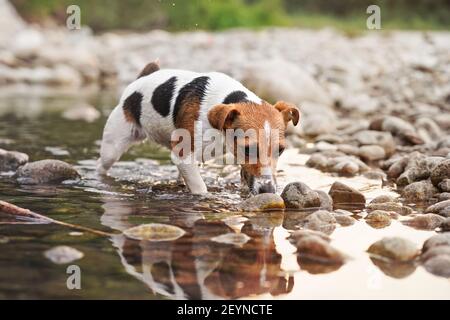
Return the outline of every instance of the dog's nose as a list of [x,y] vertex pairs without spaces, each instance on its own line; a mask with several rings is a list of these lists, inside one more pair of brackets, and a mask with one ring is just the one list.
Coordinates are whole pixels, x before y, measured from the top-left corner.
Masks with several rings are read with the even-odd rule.
[[271,183],[266,183],[264,184],[263,184],[259,187],[258,192],[259,194],[264,193],[275,193],[275,186]]

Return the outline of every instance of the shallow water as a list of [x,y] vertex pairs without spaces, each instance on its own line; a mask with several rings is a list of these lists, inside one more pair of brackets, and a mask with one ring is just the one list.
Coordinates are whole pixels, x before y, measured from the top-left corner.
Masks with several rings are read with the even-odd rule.
[[[450,298],[450,284],[448,279],[437,277],[414,265],[392,267],[372,262],[366,251],[370,244],[385,236],[397,235],[411,240],[419,245],[436,232],[415,230],[394,220],[388,228],[375,229],[366,224],[359,213],[354,212],[358,222],[348,227],[338,227],[331,235],[333,245],[351,257],[350,261],[339,268],[309,263],[298,259],[294,248],[286,238],[304,214],[299,212],[239,213],[230,210],[241,200],[237,168],[231,167],[204,166],[203,173],[212,192],[208,197],[191,196],[176,181],[178,172],[170,163],[168,153],[155,146],[145,145],[133,147],[113,169],[108,178],[99,178],[94,170],[103,124],[115,100],[114,93],[88,97],[88,101],[102,111],[102,117],[91,123],[63,119],[62,112],[78,103],[75,97],[38,97],[30,95],[0,98],[0,148],[25,152],[34,160],[49,158],[64,160],[75,165],[82,175],[81,181],[69,181],[57,186],[20,186],[7,174],[0,175],[0,198],[55,219],[118,234],[109,238],[86,233],[76,233],[65,227],[49,224],[11,224],[12,219],[0,213],[0,298],[74,298],[187,299],[232,298],[269,299],[352,298]],[[313,188],[326,191],[338,179],[363,191],[369,200],[379,194],[393,193],[389,188],[382,188],[380,181],[361,178],[337,178],[303,166],[307,158],[291,148],[280,159],[280,187],[291,181],[303,181]],[[119,233],[128,227],[151,222],[177,225],[187,231],[186,235],[173,242],[142,242],[125,238]],[[58,245],[68,245],[84,252],[84,257],[72,263],[81,267],[81,290],[67,290],[67,265],[56,265],[44,256],[44,251]],[[246,243],[233,245],[216,242],[210,239],[231,232],[244,233],[250,238]]]

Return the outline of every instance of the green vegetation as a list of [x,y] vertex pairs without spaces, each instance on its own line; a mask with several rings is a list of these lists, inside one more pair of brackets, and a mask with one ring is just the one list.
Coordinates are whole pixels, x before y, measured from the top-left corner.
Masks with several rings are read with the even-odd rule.
[[66,17],[66,7],[71,4],[79,4],[82,14],[82,23],[88,25],[95,31],[99,32],[114,29],[146,30],[156,28],[166,29],[172,31],[203,29],[208,30],[219,30],[237,27],[255,28],[266,26],[296,26],[308,28],[332,27],[349,32],[361,32],[366,30],[366,9],[371,3],[381,6],[382,29],[450,29],[450,3],[446,0],[345,0],[190,0],[126,0],[10,0],[28,21],[43,23],[52,22],[63,24]]

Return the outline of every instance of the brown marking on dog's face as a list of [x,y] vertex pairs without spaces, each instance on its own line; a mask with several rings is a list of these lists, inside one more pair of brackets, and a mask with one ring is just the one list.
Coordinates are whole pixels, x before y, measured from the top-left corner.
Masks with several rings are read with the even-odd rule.
[[294,125],[298,123],[300,115],[298,109],[293,105],[283,102],[278,102],[273,106],[264,101],[260,104],[249,102],[219,105],[211,109],[208,114],[208,118],[212,126],[219,130],[236,129],[240,129],[245,132],[250,129],[258,134],[255,135],[236,137],[233,146],[233,153],[237,157],[239,151],[249,155],[249,150],[258,149],[256,163],[248,163],[246,155],[246,160],[242,167],[241,175],[242,179],[248,186],[252,193],[275,192],[276,169],[278,157],[283,151],[285,147],[285,133],[286,127],[289,121],[293,121]]

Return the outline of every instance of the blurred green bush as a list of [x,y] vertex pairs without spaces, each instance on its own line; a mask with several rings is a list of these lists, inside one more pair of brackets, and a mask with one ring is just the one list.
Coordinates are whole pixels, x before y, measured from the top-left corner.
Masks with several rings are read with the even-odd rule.
[[378,4],[381,8],[383,29],[450,29],[450,0],[444,0],[256,0],[114,0],[10,0],[28,21],[42,23],[57,23],[64,24],[66,17],[66,7],[71,4],[79,4],[82,14],[82,23],[88,25],[97,32],[113,29],[145,30],[159,28],[173,31],[198,29],[217,30],[235,27],[244,27],[253,28],[263,26],[298,26],[315,28],[329,26],[344,29],[365,29],[366,9],[369,4]]

